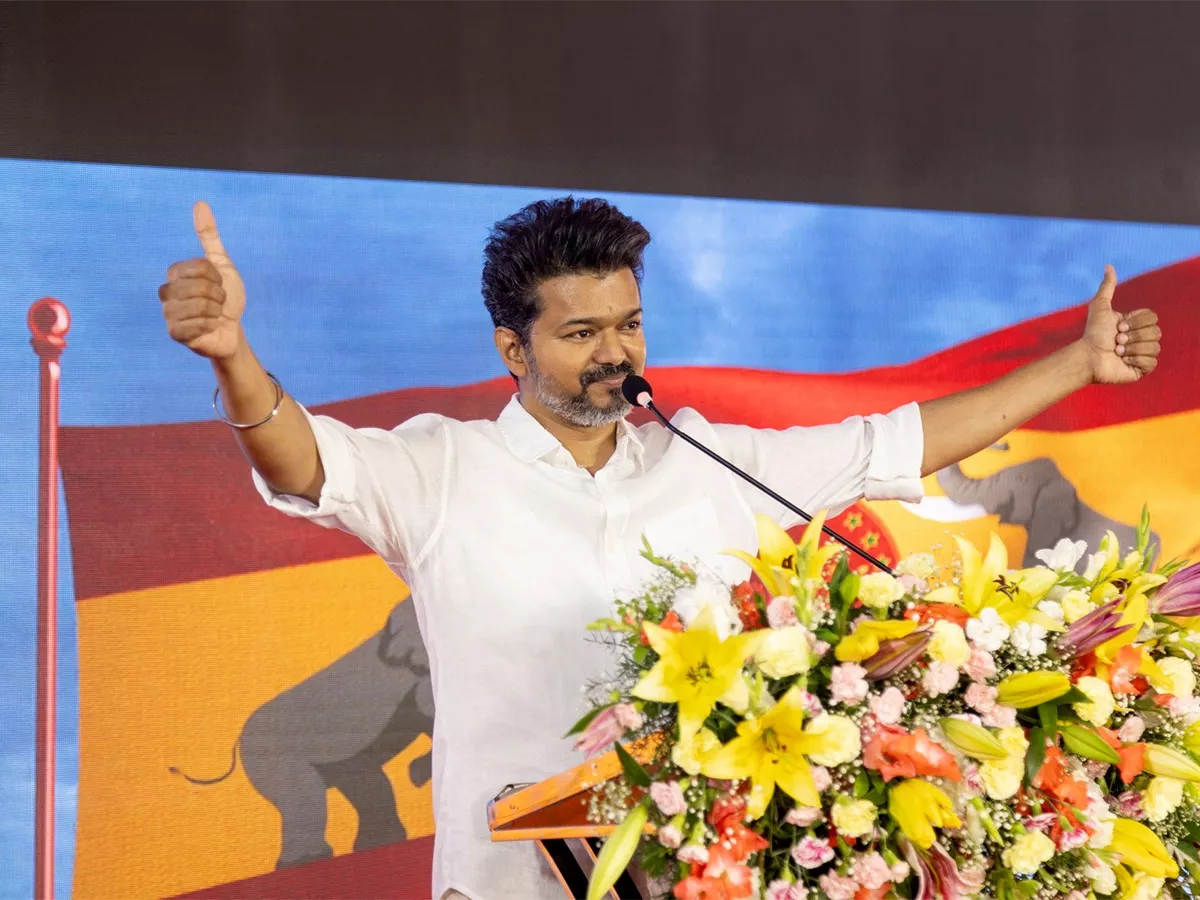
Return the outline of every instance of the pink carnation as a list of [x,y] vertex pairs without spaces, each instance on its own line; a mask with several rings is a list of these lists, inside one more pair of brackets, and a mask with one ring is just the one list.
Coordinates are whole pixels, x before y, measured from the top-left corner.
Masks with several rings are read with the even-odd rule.
[[1200,717],[1200,698],[1193,696],[1173,696],[1168,705],[1168,709],[1171,714],[1183,720],[1188,725],[1194,724]]
[[676,857],[679,861],[691,864],[706,864],[708,860],[708,850],[704,846],[697,844],[686,844],[677,851]]
[[990,712],[996,705],[996,699],[998,695],[998,689],[974,681],[966,690],[964,699],[967,705],[981,713]]
[[651,784],[650,791],[651,797],[662,814],[667,817],[671,817],[687,811],[687,806],[680,783],[676,781],[669,782],[655,782]]
[[822,820],[824,816],[822,810],[817,807],[804,807],[799,806],[791,808],[785,816],[785,822],[800,827],[807,827]]
[[[794,846],[791,851],[792,858],[801,868],[812,869],[820,867],[834,858],[835,853],[828,841],[812,837],[806,837]],[[853,879],[848,879],[853,884]]]
[[1082,847],[1088,843],[1090,836],[1087,830],[1080,826],[1068,831],[1063,831],[1058,839],[1057,846],[1060,852],[1064,852]]
[[986,787],[979,768],[977,765],[971,764],[963,771],[963,784],[967,791],[972,795],[981,796],[985,793]]
[[799,884],[790,884],[780,878],[768,885],[765,896],[766,900],[807,900],[809,895],[807,888]]
[[806,713],[810,717],[814,718],[824,712],[823,706],[819,698],[814,694],[804,691],[800,698]]
[[850,870],[850,876],[864,888],[873,891],[891,882],[891,874],[889,866],[882,856],[877,851],[857,856]]
[[1139,741],[1145,730],[1145,722],[1141,717],[1134,715],[1125,720],[1118,732],[1119,739],[1124,743],[1135,743]]
[[657,839],[662,846],[671,849],[679,848],[682,842],[682,833],[679,828],[671,824],[667,824],[657,832]]
[[996,675],[996,667],[994,659],[991,653],[982,647],[974,646],[968,660],[963,669],[966,675],[974,681],[982,682]]
[[866,671],[863,667],[854,663],[845,663],[832,668],[830,688],[833,701],[839,703],[856,704],[862,701],[868,693],[869,687],[865,679]]
[[782,628],[797,625],[799,621],[796,613],[793,599],[787,596],[780,596],[771,600],[766,609],[768,623],[771,628]]
[[901,719],[906,703],[903,693],[897,688],[893,686],[888,688],[879,695],[874,695],[869,702],[870,711],[881,724],[897,724]]
[[946,693],[953,689],[957,683],[959,678],[958,670],[952,664],[941,662],[933,662],[925,673],[922,679],[922,686],[929,695],[938,696]]
[[812,766],[810,772],[815,787],[818,793],[822,793],[828,789],[832,783],[832,779],[827,768],[823,766]]
[[996,705],[993,709],[983,715],[983,722],[986,726],[1004,728],[1016,726],[1016,708],[1000,705]]
[[1126,791],[1117,797],[1114,811],[1119,817],[1133,819],[1142,819],[1145,815],[1142,794],[1137,791]]
[[621,703],[614,706],[614,711],[617,721],[622,727],[628,731],[636,731],[642,727],[644,723],[644,718],[632,704],[625,703]]
[[831,873],[822,876],[817,882],[828,900],[853,900],[859,889],[858,883],[852,878]]

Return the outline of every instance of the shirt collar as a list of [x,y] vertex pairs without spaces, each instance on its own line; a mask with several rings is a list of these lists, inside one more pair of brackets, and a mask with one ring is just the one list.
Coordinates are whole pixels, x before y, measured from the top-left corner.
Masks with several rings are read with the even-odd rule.
[[[497,425],[510,451],[523,462],[532,462],[546,457],[563,448],[561,443],[548,431],[520,404],[518,397],[515,393],[497,419]],[[635,427],[623,418],[618,424],[618,438],[614,460],[628,459],[640,468],[644,457],[644,447]]]

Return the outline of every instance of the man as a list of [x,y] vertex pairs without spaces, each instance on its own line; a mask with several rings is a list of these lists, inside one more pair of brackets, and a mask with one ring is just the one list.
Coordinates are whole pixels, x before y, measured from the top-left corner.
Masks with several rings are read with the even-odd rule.
[[[632,428],[619,384],[627,373],[642,373],[646,359],[639,284],[647,230],[604,201],[564,199],[533,204],[497,224],[487,244],[482,287],[501,361],[516,380],[517,393],[496,421],[460,422],[437,415],[421,415],[392,429],[357,429],[306,412],[257,362],[240,327],[245,292],[205,203],[193,213],[204,257],[172,265],[160,293],[169,334],[213,364],[227,418],[253,467],[253,477],[266,502],[286,513],[354,533],[409,583],[431,664],[437,713],[433,739],[435,826],[434,896],[494,900],[558,900],[562,892],[531,844],[490,844],[485,819],[486,804],[505,783],[538,781],[581,761],[561,736],[581,711],[580,687],[605,671],[604,651],[584,641],[586,623],[609,612],[614,593],[635,588],[648,571],[637,553],[645,533],[658,551],[712,559],[723,547],[755,548],[753,513],[763,511],[790,525],[786,512],[657,424]],[[918,500],[922,477],[980,450],[1070,393],[1091,383],[1131,383],[1154,369],[1161,335],[1152,311],[1114,312],[1115,274],[1107,268],[1080,340],[991,384],[926,403],[828,426],[777,431],[708,423],[697,411],[681,410],[675,424],[808,510],[840,510],[860,497]]]

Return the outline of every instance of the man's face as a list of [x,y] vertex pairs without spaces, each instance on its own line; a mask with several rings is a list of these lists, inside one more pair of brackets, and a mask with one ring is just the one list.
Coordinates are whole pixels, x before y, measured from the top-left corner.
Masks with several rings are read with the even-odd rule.
[[542,283],[539,288],[541,312],[532,327],[528,347],[521,349],[525,372],[514,370],[521,379],[523,391],[530,381],[535,400],[562,419],[583,428],[610,424],[624,417],[631,408],[619,390],[625,375],[642,373],[646,361],[639,288],[632,271],[625,269],[606,275],[563,275]]

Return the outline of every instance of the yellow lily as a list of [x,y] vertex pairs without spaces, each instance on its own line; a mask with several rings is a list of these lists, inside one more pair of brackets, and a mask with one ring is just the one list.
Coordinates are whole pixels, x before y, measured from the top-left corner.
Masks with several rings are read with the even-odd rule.
[[842,662],[855,662],[867,659],[877,653],[882,641],[904,637],[916,630],[920,623],[913,620],[867,620],[860,621],[855,630],[840,641],[835,650],[835,657]]
[[1124,865],[1158,878],[1174,878],[1178,876],[1178,867],[1161,841],[1153,831],[1141,823],[1123,818],[1117,818],[1113,825],[1113,837],[1108,849],[1120,854],[1121,861]]
[[1036,609],[1036,604],[1044,598],[1057,579],[1057,573],[1041,567],[1009,571],[1007,547],[993,531],[986,556],[982,556],[973,544],[960,536],[955,536],[962,567],[962,575],[959,586],[949,585],[937,588],[926,596],[926,603],[949,603],[961,606],[974,618],[984,609],[993,607],[1007,625],[1012,626],[1021,621],[1037,624],[1050,631],[1061,631],[1065,628],[1054,619]]
[[849,751],[850,759],[858,754],[861,738],[858,727],[846,717],[823,714],[804,727],[803,690],[794,686],[769,710],[761,716],[744,720],[738,727],[738,736],[703,764],[702,772],[708,777],[722,779],[750,778],[752,782],[746,813],[753,818],[761,817],[772,797],[777,785],[799,804],[805,806],[821,806],[820,797],[814,783],[806,756],[843,759]]
[[892,787],[889,792],[889,813],[907,837],[920,848],[928,849],[936,839],[935,827],[960,828],[962,821],[955,815],[952,801],[941,789],[929,782],[921,779],[907,779]]
[[773,597],[790,593],[793,586],[802,589],[814,579],[820,579],[824,567],[841,549],[833,541],[820,548],[818,544],[826,516],[826,511],[820,511],[807,526],[799,543],[795,543],[783,528],[770,518],[760,513],[756,515],[756,528],[758,544],[758,556],[753,556],[737,549],[729,549],[722,552],[745,561],[759,577]]
[[685,632],[677,633],[647,622],[643,626],[647,639],[660,658],[631,692],[635,697],[656,702],[678,704],[680,739],[684,740],[696,734],[718,701],[740,713],[745,711],[749,700],[749,688],[742,674],[743,665],[770,633],[770,629],[761,629],[732,636],[723,641],[717,633],[711,609],[704,608]]

